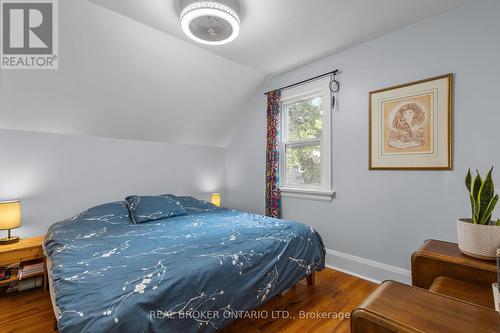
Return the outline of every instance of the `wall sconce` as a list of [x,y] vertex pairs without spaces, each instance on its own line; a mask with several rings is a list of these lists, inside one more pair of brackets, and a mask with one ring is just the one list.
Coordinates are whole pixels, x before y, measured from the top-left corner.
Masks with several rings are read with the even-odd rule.
[[8,238],[0,238],[0,245],[13,243],[19,241],[19,236],[11,236],[11,229],[17,228],[21,226],[21,213],[20,200],[14,201],[8,201],[0,202],[0,230],[8,230]]
[[220,207],[221,203],[221,194],[219,193],[212,193],[211,196],[211,203],[216,206],[219,207]]

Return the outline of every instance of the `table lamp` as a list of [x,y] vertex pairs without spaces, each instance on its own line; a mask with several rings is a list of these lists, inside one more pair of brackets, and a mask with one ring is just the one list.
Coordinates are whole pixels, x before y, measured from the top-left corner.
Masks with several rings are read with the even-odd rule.
[[221,194],[219,193],[212,193],[211,196],[211,203],[216,206],[220,207],[221,203]]
[[0,230],[8,230],[8,238],[0,238],[0,246],[6,244],[13,243],[19,241],[19,236],[11,236],[11,229],[16,228],[21,226],[21,214],[20,201],[8,201],[0,202]]

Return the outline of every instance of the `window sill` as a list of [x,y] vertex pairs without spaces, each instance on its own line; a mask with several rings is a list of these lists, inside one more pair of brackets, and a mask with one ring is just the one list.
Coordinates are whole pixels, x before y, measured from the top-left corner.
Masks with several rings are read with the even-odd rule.
[[281,186],[280,190],[283,197],[288,197],[293,198],[313,200],[318,201],[331,202],[335,195],[335,191],[329,191],[309,189],[302,189],[282,187]]

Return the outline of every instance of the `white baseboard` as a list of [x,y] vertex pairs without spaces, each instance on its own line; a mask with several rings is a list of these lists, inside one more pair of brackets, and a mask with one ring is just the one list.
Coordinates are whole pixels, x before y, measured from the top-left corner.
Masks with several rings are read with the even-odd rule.
[[385,280],[392,280],[401,282],[406,284],[410,284],[410,271],[408,270],[371,260],[341,252],[329,249],[326,249],[326,266],[333,269],[370,281],[377,283],[380,283]]

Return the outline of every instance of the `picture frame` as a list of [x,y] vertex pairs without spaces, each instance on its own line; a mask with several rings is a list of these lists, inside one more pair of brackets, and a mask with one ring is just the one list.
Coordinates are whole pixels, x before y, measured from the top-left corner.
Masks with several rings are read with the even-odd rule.
[[452,170],[452,119],[453,73],[443,75],[372,91],[369,94],[369,170]]

